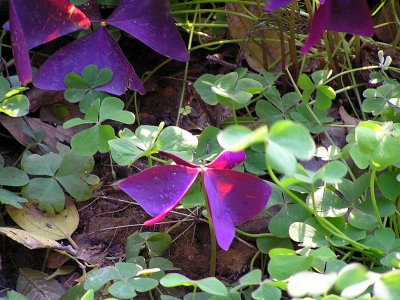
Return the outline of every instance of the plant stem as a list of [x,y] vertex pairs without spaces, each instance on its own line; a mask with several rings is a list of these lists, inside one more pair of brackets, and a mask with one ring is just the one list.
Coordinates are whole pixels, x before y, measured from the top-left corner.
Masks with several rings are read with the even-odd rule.
[[350,238],[341,231],[334,225],[330,222],[323,218],[318,215],[316,211],[311,208],[298,197],[291,191],[281,184],[280,180],[278,179],[269,165],[267,165],[267,169],[270,176],[274,183],[276,183],[286,195],[288,195],[291,199],[316,218],[320,225],[326,230],[333,235],[348,242],[358,251],[369,257],[373,260],[377,260],[374,255],[382,256],[384,254],[381,250],[364,245]]
[[375,187],[376,168],[375,167],[371,167],[370,184],[370,196],[373,209],[374,213],[380,228],[384,228],[380,214],[378,208],[375,195],[375,190],[374,185]]
[[[183,101],[185,96],[187,80],[187,76],[189,67],[189,62],[188,60],[185,64],[184,74],[183,83],[182,87],[181,94],[176,121],[176,126],[179,126],[180,117],[181,113],[180,114],[180,109],[183,105]],[[190,31],[188,45],[187,47],[189,52],[192,46],[194,32],[194,28],[195,28],[193,24],[196,23],[197,15],[198,17],[198,12],[196,11],[194,15],[192,23],[190,25]],[[197,3],[196,8],[200,7]]]
[[78,250],[79,247],[78,246],[71,237],[67,237],[67,239],[71,245],[75,250]]
[[235,231],[240,234],[247,237],[252,238],[256,238],[269,237],[273,237],[275,236],[271,233],[254,234],[245,232],[240,230],[236,228],[235,227]]
[[211,253],[210,260],[210,277],[215,277],[216,271],[217,248],[216,240],[213,221],[212,219],[210,207],[207,194],[204,188],[205,184],[204,183],[204,174],[202,174],[202,182],[203,190],[205,201],[207,212],[207,217],[209,226],[210,236]]
[[260,256],[261,252],[259,251],[255,252],[257,253],[252,257],[250,264],[250,270],[253,270],[254,268],[254,264],[257,258]]
[[193,287],[192,300],[194,300],[196,299],[197,286],[195,286]]
[[298,78],[299,74],[299,68],[297,59],[297,55],[295,41],[296,41],[295,32],[295,22],[297,5],[297,1],[293,1],[291,5],[291,9],[289,21],[290,30],[289,35],[289,43],[290,57],[293,65],[293,69],[295,73],[295,78]]
[[[308,111],[313,118],[317,123],[317,124],[323,128],[323,132],[326,137],[332,146],[336,146],[336,145],[330,135],[327,131],[325,127],[321,122],[312,109],[308,103],[304,103],[305,106]],[[290,80],[292,83],[296,91],[301,97],[302,95],[300,91],[297,86],[297,85],[288,69],[286,69]],[[342,157],[341,159],[342,163],[346,166],[349,174],[353,181],[355,181],[355,177],[351,169],[346,161]],[[335,77],[334,75],[331,79]]]

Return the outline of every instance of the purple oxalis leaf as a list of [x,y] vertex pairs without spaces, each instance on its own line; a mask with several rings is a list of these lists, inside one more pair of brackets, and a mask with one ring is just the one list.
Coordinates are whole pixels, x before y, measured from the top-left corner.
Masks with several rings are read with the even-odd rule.
[[239,225],[248,220],[256,216],[259,212],[263,210],[271,194],[271,187],[263,181],[252,175],[233,170],[219,169],[209,169],[204,172],[204,179],[205,189],[207,193],[209,203],[217,241],[222,249],[227,250],[230,246],[235,235],[235,225]]
[[32,79],[32,73],[30,60],[29,53],[29,48],[26,41],[18,19],[16,16],[16,13],[13,1],[10,1],[9,13],[10,17],[9,27],[12,28],[12,34],[11,38],[12,48],[16,69],[19,79],[22,85],[28,84]]
[[223,151],[211,162],[205,165],[205,167],[209,168],[220,169],[231,169],[243,162],[246,159],[246,155],[244,151],[235,152],[227,151]]
[[155,218],[146,222],[146,225],[152,225],[165,217],[171,210],[175,208],[185,194],[193,183],[199,173],[199,169],[186,167],[179,165],[168,165],[166,166],[159,166],[151,168],[129,177],[119,182],[119,187],[142,206],[145,211]]
[[135,37],[154,50],[161,54],[179,61],[188,61],[189,55],[186,46],[181,37],[172,18],[169,13],[169,0],[121,0],[119,5],[112,14],[105,22],[120,29]]
[[[304,55],[313,45],[319,41],[324,30],[328,30],[366,36],[373,36],[373,20],[369,10],[368,4],[366,0],[325,0],[320,2],[320,6],[315,13],[310,23],[309,36],[301,50]],[[270,0],[264,9],[264,10],[270,12],[278,9],[289,4],[292,0]]]
[[124,55],[117,42],[114,41],[105,27],[100,26],[97,30],[88,35],[78,39],[55,53],[44,63],[34,77],[33,84],[38,88],[50,90],[65,90],[64,78],[68,73],[73,72],[80,74],[86,65],[94,64],[101,68],[110,68],[113,72],[113,77],[111,82],[95,89],[113,94],[120,95],[124,93],[127,88],[138,90],[141,94],[145,92],[143,85],[129,62]]
[[224,151],[212,162],[204,166],[192,164],[166,152],[161,153],[171,158],[179,165],[158,166],[129,177],[119,182],[119,187],[141,205],[154,218],[145,222],[145,225],[153,225],[163,219],[171,210],[175,208],[193,183],[199,173],[201,173],[210,209],[210,214],[214,224],[217,242],[224,251],[228,249],[235,235],[235,226],[257,215],[265,206],[271,193],[271,187],[263,181],[252,175],[239,172],[229,169],[244,161],[245,157],[244,151],[233,153],[235,152]]
[[32,77],[31,67],[28,50],[55,39],[61,36],[80,29],[89,27],[90,22],[86,16],[78,9],[75,6],[64,0],[40,0],[34,1],[14,0],[10,0],[9,11],[10,16],[9,29],[11,33],[11,42],[17,71],[20,81],[24,85],[31,81]]
[[99,6],[96,1],[97,0],[88,0],[87,2],[77,7],[87,16],[90,21],[94,23],[98,23],[102,21],[102,19],[100,11]]
[[269,12],[274,11],[280,8],[289,4],[292,0],[269,0],[267,5],[265,6],[264,10]]
[[168,152],[163,151],[159,151],[159,153],[163,155],[168,157],[173,160],[176,164],[185,166],[193,168],[198,168],[199,166],[199,165],[188,162],[177,156]]
[[33,1],[19,0],[9,0],[15,10],[15,16],[19,21],[20,28],[24,34],[29,49],[48,42],[66,34],[70,33],[79,29],[87,29],[90,25],[90,20],[79,9],[65,0],[37,0]]
[[364,0],[326,0],[315,13],[311,21],[308,38],[304,44],[302,49],[302,53],[306,53],[320,38],[324,30],[328,30],[366,36],[373,36],[373,20],[371,16],[367,2]]

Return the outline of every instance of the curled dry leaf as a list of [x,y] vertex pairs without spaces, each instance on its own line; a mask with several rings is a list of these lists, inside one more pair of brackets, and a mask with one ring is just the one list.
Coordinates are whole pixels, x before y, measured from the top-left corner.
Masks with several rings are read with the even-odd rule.
[[44,273],[40,271],[27,268],[21,268],[19,274],[17,285],[17,291],[21,293],[31,300],[55,300],[59,299],[65,293],[65,289],[57,280],[53,279],[47,280],[48,274]]
[[77,253],[70,245],[66,246],[59,243],[54,240],[42,237],[34,233],[25,231],[25,230],[8,227],[0,227],[0,233],[8,237],[31,250],[35,249],[39,249],[46,248],[56,249],[68,252],[74,255]]
[[0,115],[0,124],[4,126],[17,141],[21,144],[25,146],[29,145],[30,139],[22,130],[23,127],[29,126],[34,132],[40,130],[44,130],[46,134],[43,141],[46,144],[56,148],[57,143],[69,143],[71,139],[75,132],[73,129],[65,129],[60,126],[55,127],[51,124],[47,124],[38,118],[21,117],[15,118],[9,117],[5,115]]
[[[228,26],[231,36],[236,39],[243,39],[241,46],[244,56],[251,67],[255,70],[259,71],[262,69],[278,71],[280,70],[281,52],[281,46],[279,32],[277,28],[273,29],[264,29],[268,26],[262,24],[266,20],[259,19],[258,23],[247,18],[235,15],[228,14]],[[226,4],[226,10],[247,14],[240,5],[236,4]],[[248,5],[247,8],[257,16],[261,16],[261,12],[257,11],[257,7],[253,5]],[[285,54],[287,46],[285,41]]]

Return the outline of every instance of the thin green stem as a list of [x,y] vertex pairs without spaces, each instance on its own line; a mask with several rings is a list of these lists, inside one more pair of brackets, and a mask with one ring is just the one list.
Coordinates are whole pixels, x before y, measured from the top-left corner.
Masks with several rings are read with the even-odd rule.
[[149,155],[148,157],[147,155],[148,163],[148,168],[151,168],[153,165],[152,161],[152,157]]
[[86,266],[79,261],[74,255],[72,255],[65,251],[56,249],[52,249],[56,252],[62,255],[64,255],[71,259],[72,260],[76,262],[83,272],[84,277],[86,274]]
[[[217,251],[217,247],[215,233],[213,221],[212,219],[210,207],[207,194],[204,188],[203,190],[205,201],[207,212],[207,217],[209,226],[210,236],[211,251],[210,262],[210,277],[214,277],[216,273],[216,265]],[[202,173],[202,184],[203,188],[205,186],[204,181],[204,176]]]
[[152,160],[153,160],[160,163],[164,164],[168,164],[168,161],[166,160],[164,160],[154,156],[150,156]]
[[295,40],[296,42],[295,31],[295,22],[297,5],[297,1],[293,1],[291,5],[291,9],[289,21],[290,32],[289,33],[289,43],[290,57],[293,65],[293,69],[295,73],[295,77],[298,78],[299,74],[299,68],[297,58],[297,54]]
[[[181,91],[181,95],[178,110],[178,112],[176,120],[176,126],[179,126],[180,117],[181,113],[180,114],[180,109],[183,105],[183,103],[186,91],[187,77],[189,66],[189,62],[188,60],[185,64],[183,83]],[[193,17],[193,20],[190,26],[190,31],[188,44],[187,48],[190,50],[192,46],[194,32],[194,28],[193,24],[196,23],[196,20],[198,16],[198,13],[196,12]],[[196,7],[200,6],[197,3]]]
[[[347,41],[343,38],[342,41],[344,49],[344,55],[347,63],[349,67],[349,69],[352,69],[352,64],[349,53],[350,51]],[[362,102],[359,90],[356,88],[355,87],[354,91],[358,102],[359,108],[361,112],[362,117],[365,121],[366,117],[364,110],[362,108]],[[349,73],[351,79],[353,83],[353,84],[357,84],[354,72],[350,72],[352,73]]]
[[269,237],[273,237],[275,236],[271,233],[254,234],[245,232],[240,230],[236,228],[235,227],[235,231],[240,234],[247,237],[252,238],[256,238]]
[[73,239],[69,236],[68,238],[67,236],[67,239],[68,241],[75,250],[78,250],[79,248],[78,246]]
[[253,270],[254,269],[254,265],[257,258],[260,256],[261,252],[259,251],[258,250],[252,258],[250,262],[250,270]]
[[[308,103],[305,103],[305,106],[308,111],[317,124],[323,128],[323,132],[326,137],[331,144],[332,146],[336,146],[335,142],[333,140],[330,135],[327,131],[325,127],[321,122],[309,105]],[[296,92],[301,96],[302,95],[299,89],[298,88],[296,83],[293,78],[288,69],[286,69],[290,80],[292,83],[294,87]],[[346,166],[349,174],[353,181],[356,179],[350,167],[346,161],[342,157],[341,159],[342,163]]]
[[366,84],[362,83],[358,84],[356,84],[349,86],[344,87],[335,91],[336,94],[340,94],[340,93],[348,91],[352,89],[354,89],[358,87],[366,86]]
[[232,109],[232,112],[235,126],[236,125],[238,125],[238,121],[236,111],[234,106]]
[[375,195],[375,185],[376,169],[375,167],[371,167],[370,184],[370,197],[374,213],[380,228],[384,228],[380,214],[378,208]]
[[353,246],[356,250],[371,258],[372,260],[376,260],[373,254],[380,256],[384,254],[381,250],[367,246],[357,242],[350,238],[341,231],[334,225],[330,222],[323,218],[318,215],[316,211],[311,208],[301,199],[291,191],[281,184],[279,180],[274,173],[270,166],[267,163],[267,171],[274,183],[278,185],[285,194],[289,196],[292,200],[298,204],[305,210],[315,217],[318,222],[326,231],[335,236],[347,242]]
[[323,83],[326,85],[331,82],[335,80],[337,78],[343,76],[347,74],[354,73],[360,71],[371,70],[375,69],[379,69],[381,67],[377,66],[363,66],[365,67],[356,68],[347,70],[339,73],[331,77],[326,81]]
[[334,74],[337,74],[338,72],[333,56],[331,49],[331,35],[327,32],[326,31],[323,35],[323,38],[327,56],[328,61],[330,66],[333,71]]
[[196,299],[197,287],[198,286],[195,286],[193,287],[192,300],[195,300]]

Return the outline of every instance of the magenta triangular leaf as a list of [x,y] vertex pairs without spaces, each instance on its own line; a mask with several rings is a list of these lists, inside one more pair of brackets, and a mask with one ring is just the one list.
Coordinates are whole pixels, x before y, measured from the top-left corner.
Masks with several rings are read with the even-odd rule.
[[172,18],[169,13],[169,0],[121,0],[119,5],[107,20],[107,23],[120,29],[135,37],[151,48],[161,54],[179,61],[188,61],[189,55],[186,46],[181,37]]
[[124,93],[128,88],[137,90],[141,93],[145,92],[143,85],[129,62],[124,55],[118,44],[112,38],[105,27],[100,27],[95,31],[88,35],[78,39],[55,53],[44,63],[36,74],[33,79],[33,84],[39,88],[49,90],[65,90],[64,78],[68,73],[73,72],[81,74],[83,69],[88,65],[93,64],[100,68],[110,68],[113,72],[113,77],[111,82],[95,89],[113,94],[120,95]]
[[90,22],[87,17],[78,9],[75,6],[64,0],[40,0],[34,1],[10,0],[10,18],[9,29],[11,33],[11,40],[14,59],[17,73],[22,85],[25,85],[32,80],[32,74],[29,54],[28,50],[37,46],[43,44],[63,35],[77,30],[81,28],[89,28]]
[[238,225],[254,217],[264,209],[271,193],[271,187],[259,178],[252,175],[232,170],[220,169],[209,169],[204,172],[204,182],[210,209],[211,216],[213,221],[216,238],[218,243],[222,249],[227,250],[232,242],[235,235],[234,225]]
[[274,11],[280,8],[289,4],[292,0],[269,0],[267,5],[264,8],[264,10],[269,12]]
[[166,165],[164,166],[157,166],[143,171],[137,174],[131,176],[119,182],[118,185],[123,191],[136,201],[145,211],[155,218],[147,222],[146,225],[150,225],[159,221],[167,215],[179,202],[188,190],[195,180],[200,170],[177,165]]
[[[344,32],[366,36],[373,36],[373,20],[371,16],[367,2],[364,0],[355,0],[351,1],[345,0],[333,0],[331,1],[325,1],[315,13],[310,24],[309,35],[301,51],[304,54],[316,43],[320,40],[323,31],[328,30],[340,32]],[[355,6],[358,9],[354,9]]]
[[65,0],[37,0],[33,1],[19,0],[12,0],[10,1],[15,9],[16,17],[19,21],[20,28],[24,34],[29,49],[48,42],[56,38],[80,29],[87,28],[90,26],[90,21],[79,9]]
[[11,41],[14,60],[18,77],[22,85],[28,84],[32,79],[32,73],[30,60],[29,53],[29,48],[26,41],[23,33],[18,19],[16,16],[16,11],[14,6],[13,1],[10,1],[9,12],[9,16],[10,20],[9,23],[10,31],[12,32],[11,37]]
[[199,165],[188,162],[177,156],[168,152],[164,151],[159,151],[160,154],[165,156],[173,160],[176,164],[186,166],[192,168],[200,168],[200,166]]
[[241,163],[246,159],[246,155],[244,151],[235,152],[227,151],[223,151],[211,162],[205,165],[205,167],[209,168],[218,169],[231,169],[237,165]]

